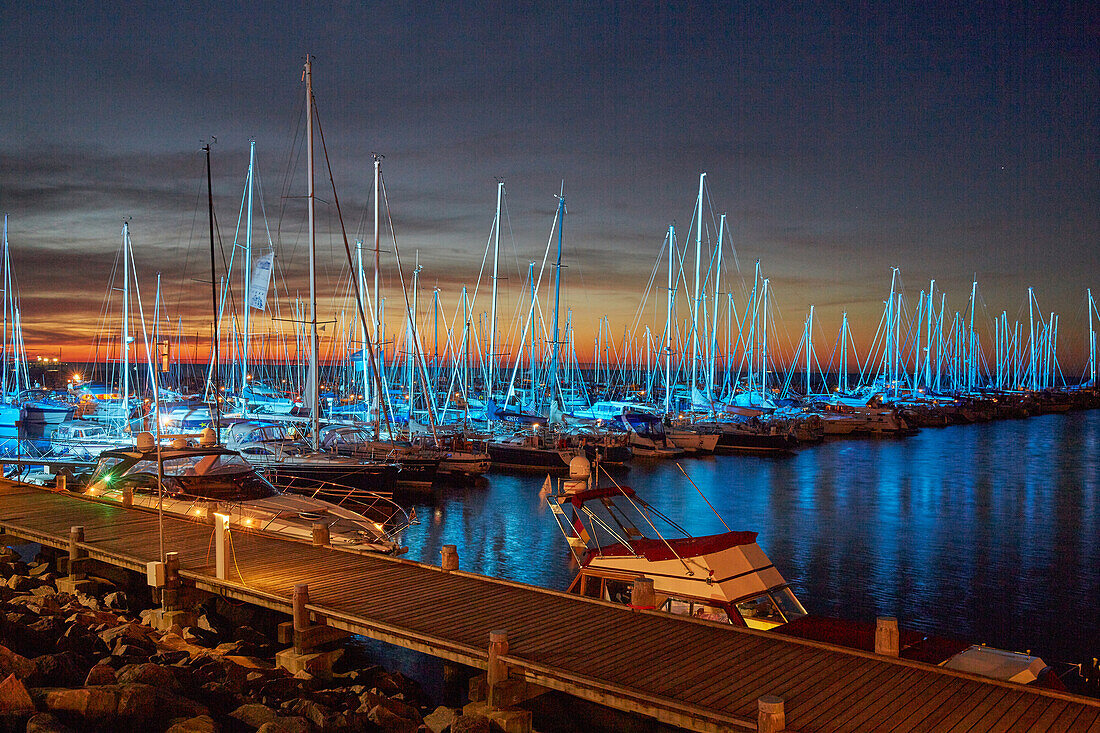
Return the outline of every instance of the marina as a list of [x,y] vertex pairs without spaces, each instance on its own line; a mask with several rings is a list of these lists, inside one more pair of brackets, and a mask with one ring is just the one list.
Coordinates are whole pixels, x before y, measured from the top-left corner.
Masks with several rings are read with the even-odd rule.
[[764,3],[594,3],[545,6],[234,6],[91,8],[25,4],[4,10],[6,105],[0,129],[0,729],[44,733],[91,730],[163,733],[566,733],[1100,732],[1100,409],[1096,6],[775,6]]

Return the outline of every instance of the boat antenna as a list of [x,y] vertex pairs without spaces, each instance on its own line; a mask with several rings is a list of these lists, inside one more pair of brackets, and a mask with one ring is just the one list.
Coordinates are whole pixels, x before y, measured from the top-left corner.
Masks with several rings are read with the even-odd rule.
[[[213,394],[214,425],[216,438],[216,442],[220,445],[220,392],[218,382],[218,377],[220,362],[219,346],[216,266],[215,261],[214,220],[212,189],[210,146],[209,142],[202,147],[206,154],[206,166],[208,189],[208,210],[210,245],[211,288],[213,323],[212,337],[213,347],[213,367],[211,371],[211,379]],[[216,138],[212,136],[211,140],[216,143]]]
[[678,461],[676,464],[681,471],[696,490],[726,529],[728,531],[732,531],[723,519],[703,493],[682,467]]

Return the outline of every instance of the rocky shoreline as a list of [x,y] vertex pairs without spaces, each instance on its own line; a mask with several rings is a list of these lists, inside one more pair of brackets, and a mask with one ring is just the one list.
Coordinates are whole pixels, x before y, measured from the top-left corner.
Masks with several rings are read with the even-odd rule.
[[263,619],[250,626],[247,618],[231,618],[233,610],[211,600],[197,610],[197,626],[174,627],[163,633],[142,622],[150,613],[135,595],[104,581],[95,595],[57,592],[57,570],[44,555],[25,563],[14,548],[3,547],[0,556],[0,729],[33,733],[59,733],[63,731],[115,731],[311,733],[319,731],[382,731],[388,733],[490,731],[490,722],[485,716],[463,715],[461,710],[433,705],[415,681],[350,654],[341,655],[328,680],[302,671],[293,676],[273,663],[278,646],[262,631]]

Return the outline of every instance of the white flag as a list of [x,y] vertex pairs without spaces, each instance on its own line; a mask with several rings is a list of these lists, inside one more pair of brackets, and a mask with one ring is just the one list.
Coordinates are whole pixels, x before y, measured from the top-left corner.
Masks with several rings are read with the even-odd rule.
[[268,253],[254,260],[248,297],[248,303],[251,308],[263,311],[266,307],[267,292],[269,288],[273,266],[274,254]]

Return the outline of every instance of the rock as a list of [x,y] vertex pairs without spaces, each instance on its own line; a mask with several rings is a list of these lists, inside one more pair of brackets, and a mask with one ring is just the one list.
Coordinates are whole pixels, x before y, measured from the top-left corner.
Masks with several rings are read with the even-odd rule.
[[132,723],[150,722],[178,717],[194,717],[211,714],[206,706],[163,689],[137,683],[117,685],[119,693],[118,715]]
[[47,562],[34,562],[29,565],[29,575],[33,577],[39,577],[50,572],[50,564]]
[[347,726],[347,721],[344,715],[312,700],[295,700],[287,707],[291,712],[303,716],[316,727],[325,730],[337,729]]
[[441,733],[452,725],[458,714],[454,709],[442,706],[436,708],[433,712],[423,718],[423,724],[434,733]]
[[245,625],[234,629],[232,637],[233,641],[243,641],[258,646],[263,646],[270,645],[272,642],[250,626]]
[[109,648],[98,635],[79,624],[71,624],[57,641],[57,651],[69,651],[90,659],[95,659],[109,654]]
[[37,657],[33,660],[38,674],[38,678],[44,686],[59,687],[68,687],[80,685],[86,677],[89,665],[86,660],[72,652],[67,651],[62,653],[44,655]]
[[36,708],[25,686],[14,674],[9,674],[0,684],[0,713],[6,716],[22,716],[34,713]]
[[271,680],[263,684],[259,691],[259,698],[266,704],[273,707],[280,705],[285,701],[300,694],[302,690],[301,681],[290,677],[284,677]]
[[141,663],[127,665],[117,671],[117,679],[119,684],[132,683],[140,683],[175,692],[180,690],[180,686],[174,674],[166,668],[153,663]]
[[10,546],[5,546],[0,549],[0,561],[7,562],[14,562],[20,560],[20,556],[17,550],[16,550]]
[[131,644],[150,645],[150,629],[135,622],[130,622],[115,626],[97,634],[107,646],[114,646],[120,641]]
[[310,724],[304,717],[298,716],[281,716],[260,726],[255,733],[310,733]]
[[109,664],[98,663],[91,668],[84,682],[84,686],[105,685],[112,685],[118,683],[116,672]]
[[217,733],[218,727],[214,720],[208,715],[201,715],[195,717],[182,720],[173,724],[164,733]]
[[90,723],[101,721],[116,715],[118,710],[120,693],[116,685],[73,689],[42,688],[34,690],[33,695],[41,707],[45,707],[47,711],[58,713],[64,716],[77,716]]
[[163,651],[159,651],[150,657],[150,662],[165,665],[175,665],[190,658],[190,654],[184,650],[174,651],[167,650]]
[[74,600],[82,606],[86,608],[98,611],[102,611],[103,609],[99,599],[94,596],[78,591],[74,595]]
[[27,592],[38,585],[37,581],[27,576],[21,575],[12,575],[7,582],[7,587],[16,592]]
[[57,717],[50,713],[38,713],[30,718],[26,725],[26,733],[72,733],[71,729],[64,725]]
[[272,708],[262,704],[256,703],[250,703],[241,706],[228,715],[253,728],[260,728],[263,724],[276,719],[276,711]]
[[419,725],[421,718],[418,710],[404,702],[368,691],[358,696],[361,706],[369,710],[377,706],[383,707],[398,717],[407,720],[412,721]]
[[418,723],[412,721],[397,715],[382,705],[376,705],[369,710],[366,716],[368,720],[386,731],[391,731],[394,733],[415,733],[419,727]]
[[21,679],[27,679],[37,672],[37,668],[33,661],[13,652],[4,646],[0,646],[0,674],[5,675],[14,674]]
[[57,592],[55,588],[48,584],[44,584],[33,588],[31,591],[31,595],[47,598],[53,598],[56,596]]
[[144,647],[132,644],[119,643],[112,652],[112,656],[122,658],[131,661],[148,659],[152,654],[149,650]]
[[490,724],[489,720],[486,716],[461,714],[455,717],[451,725],[451,733],[490,733]]
[[129,609],[129,601],[124,591],[114,591],[103,596],[103,605],[109,609],[125,611]]

